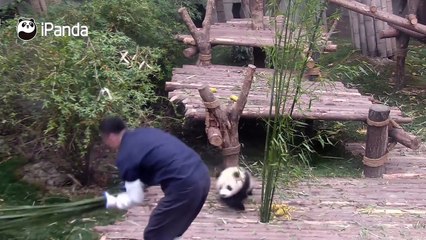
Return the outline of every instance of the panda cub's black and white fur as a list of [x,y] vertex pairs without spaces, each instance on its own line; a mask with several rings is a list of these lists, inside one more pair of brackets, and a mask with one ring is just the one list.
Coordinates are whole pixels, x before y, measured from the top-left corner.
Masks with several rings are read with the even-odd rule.
[[253,186],[253,182],[252,175],[246,170],[240,167],[228,167],[219,173],[217,177],[216,187],[220,198],[226,205],[233,209],[242,211],[245,210],[244,201],[249,196],[247,195],[252,195]]

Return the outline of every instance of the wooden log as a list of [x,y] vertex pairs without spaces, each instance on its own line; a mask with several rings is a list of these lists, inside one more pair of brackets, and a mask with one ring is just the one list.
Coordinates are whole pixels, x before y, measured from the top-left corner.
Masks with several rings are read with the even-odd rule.
[[371,0],[370,7],[370,12],[375,13],[376,13],[378,9],[376,4],[374,0],[372,2]]
[[328,46],[327,44],[324,50],[324,52],[336,52],[337,50],[337,45],[335,44],[329,44]]
[[383,21],[397,25],[423,34],[426,34],[426,25],[420,24],[413,25],[408,19],[401,17],[397,15],[379,10],[374,13],[371,12],[369,6],[352,0],[327,0],[330,2],[346,8],[359,13],[363,14],[367,16],[374,17]]
[[[364,16],[364,21],[366,37],[367,46],[368,56],[375,57],[377,56],[377,48],[376,35],[374,25],[374,20],[372,17],[368,16]],[[372,1],[370,0],[365,0],[367,5],[370,5]],[[377,7],[376,10],[377,12]]]
[[[410,36],[411,37],[415,38],[420,41],[424,43],[426,43],[426,34],[422,34],[412,31],[408,29],[391,24],[388,25],[393,28]],[[400,35],[396,36],[397,37]]]
[[[396,51],[396,39],[394,38],[390,39],[387,39],[387,46],[390,46],[391,52],[393,54],[390,54],[388,53],[389,56],[393,56],[395,51]],[[387,7],[386,12],[393,13],[393,0],[387,0],[386,3],[387,3],[386,5]],[[386,24],[390,26],[388,22],[384,21]]]
[[357,49],[359,49],[361,48],[360,37],[359,26],[358,13],[349,10],[350,21],[351,33],[353,46]]
[[379,34],[379,38],[382,39],[387,38],[391,38],[399,36],[399,31],[394,28],[389,28],[382,30]]
[[389,107],[381,104],[373,104],[370,108],[368,114],[367,125],[368,123],[367,132],[367,138],[366,143],[365,156],[363,161],[364,165],[364,173],[365,177],[374,178],[382,177],[385,172],[385,168],[384,163],[387,157],[388,133],[388,129],[390,109]]
[[306,64],[306,67],[310,69],[315,67],[316,63],[315,64],[314,58],[313,60],[310,56]]
[[[374,19],[375,35],[377,46],[377,55],[380,57],[388,57],[387,52],[386,44],[386,40],[379,37],[381,32],[384,28],[384,22],[380,20]],[[383,10],[382,3],[382,1],[387,1],[385,0],[377,0],[376,3],[378,8],[382,10]]]
[[420,138],[417,137],[409,133],[408,133],[401,128],[391,128],[389,131],[389,136],[391,137],[399,143],[411,149],[416,150],[420,147],[421,142]]
[[306,73],[306,75],[311,76],[319,76],[321,75],[320,70],[320,68],[309,68]]
[[264,29],[264,21],[263,23],[264,15],[264,11],[263,0],[249,0],[249,4],[251,15],[253,21],[252,24],[253,24],[252,27],[254,30]]
[[409,37],[406,33],[401,33],[397,38],[396,60],[396,73],[394,77],[395,87],[395,88],[399,90],[403,88],[405,84],[405,64],[406,56],[408,51]]
[[207,134],[210,145],[211,143],[213,146],[220,147],[223,143],[222,136],[220,131],[219,128],[215,127],[209,127],[207,130]]
[[217,21],[220,23],[225,23],[226,21],[225,11],[224,8],[224,4],[223,0],[215,0],[215,7],[217,15]]
[[418,24],[418,22],[417,18],[415,14],[409,14],[407,17],[411,24],[414,25]]
[[[395,47],[393,44],[395,42],[395,38],[383,38],[385,39],[386,49],[386,54],[388,57],[393,56],[394,51]],[[386,12],[393,13],[392,11],[392,0],[381,0],[382,8],[383,11]],[[382,30],[388,29],[389,27],[388,23],[383,21],[382,20],[383,25],[383,29]],[[391,6],[389,6],[390,4]]]
[[358,21],[359,31],[360,41],[361,51],[363,55],[368,55],[368,46],[366,30],[365,25],[365,16],[362,14],[358,14],[358,18],[359,22]]
[[[343,112],[341,110],[329,111],[324,110],[320,111],[298,111],[297,109],[292,113],[292,118],[297,119],[311,119],[315,120],[336,121],[365,121],[367,117],[367,113],[361,114],[363,113]],[[251,107],[247,106],[243,111],[242,116],[249,119],[265,118],[269,118],[269,108],[260,106]],[[191,111],[186,113],[186,117],[195,119],[200,120],[204,119],[206,114],[204,109],[200,108],[201,109],[191,109]],[[403,117],[399,115],[394,115],[396,116],[392,116],[392,119],[401,124],[404,123],[411,123],[414,119],[407,117]],[[273,109],[272,117],[274,117],[274,107]],[[186,107],[191,108],[191,105]]]
[[187,58],[191,58],[197,54],[199,52],[197,47],[192,46],[183,50],[183,55]]

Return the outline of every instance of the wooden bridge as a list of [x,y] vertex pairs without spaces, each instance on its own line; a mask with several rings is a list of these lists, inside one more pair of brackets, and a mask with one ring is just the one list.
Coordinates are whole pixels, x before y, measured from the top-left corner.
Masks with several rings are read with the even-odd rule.
[[[224,103],[232,104],[231,95],[239,96],[244,77],[244,67],[240,67],[217,65],[203,66],[185,65],[181,68],[174,68],[172,80],[166,83],[166,90],[169,91],[168,96],[172,102],[180,102],[184,104],[185,108],[185,116],[189,118],[200,119],[204,119],[206,112],[204,104],[197,89],[207,84],[212,88],[216,88],[215,96]],[[334,82],[303,81],[302,86],[302,95],[298,100],[292,116],[299,119],[327,120],[346,121],[366,121],[369,108],[374,100],[371,96],[363,96],[355,89],[346,88],[341,82]],[[270,83],[273,73],[273,69],[256,69],[254,79],[247,100],[247,102],[242,114],[242,118],[265,118],[269,116],[270,94],[271,90]],[[407,123],[412,121],[412,119],[404,116],[398,108],[392,106],[390,117],[400,123]],[[293,102],[289,100],[286,106],[287,111]]]
[[[322,178],[303,181],[291,188],[277,190],[276,201],[287,204],[295,209],[290,221],[278,217],[269,224],[259,223],[259,212],[261,188],[258,183],[253,196],[248,199],[245,212],[235,212],[218,203],[216,194],[213,188],[200,214],[184,235],[184,239],[219,240],[273,240],[292,239],[299,240],[313,239],[336,240],[345,239],[374,240],[378,239],[395,240],[409,239],[418,240],[424,239],[426,230],[426,203],[424,199],[426,195],[426,145],[415,151],[398,145],[390,153],[390,158],[386,165],[386,174],[381,178],[372,179],[362,178],[355,179],[341,178]],[[142,240],[144,229],[152,209],[162,194],[161,190],[156,186],[148,189],[146,206],[134,208],[128,211],[125,220],[109,226],[99,226],[95,228],[102,236],[102,240]],[[348,150],[355,154],[364,154],[364,147],[362,143],[351,143],[346,146]]]

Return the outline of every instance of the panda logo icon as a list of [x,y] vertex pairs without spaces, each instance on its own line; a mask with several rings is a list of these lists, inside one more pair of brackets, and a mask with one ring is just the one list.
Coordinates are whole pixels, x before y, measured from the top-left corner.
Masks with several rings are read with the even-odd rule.
[[17,27],[17,34],[20,39],[26,41],[28,41],[32,39],[36,36],[37,31],[37,27],[35,22],[34,19],[26,19],[20,18]]

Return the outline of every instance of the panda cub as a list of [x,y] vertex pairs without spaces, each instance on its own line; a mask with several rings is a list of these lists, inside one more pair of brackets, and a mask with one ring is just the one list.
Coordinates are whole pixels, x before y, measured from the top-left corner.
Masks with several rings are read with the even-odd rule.
[[248,195],[252,195],[253,186],[253,182],[252,175],[246,170],[242,168],[238,167],[229,167],[220,172],[217,178],[216,186],[220,199],[228,206],[233,209],[242,211],[246,209],[245,208],[243,202],[248,196]]

